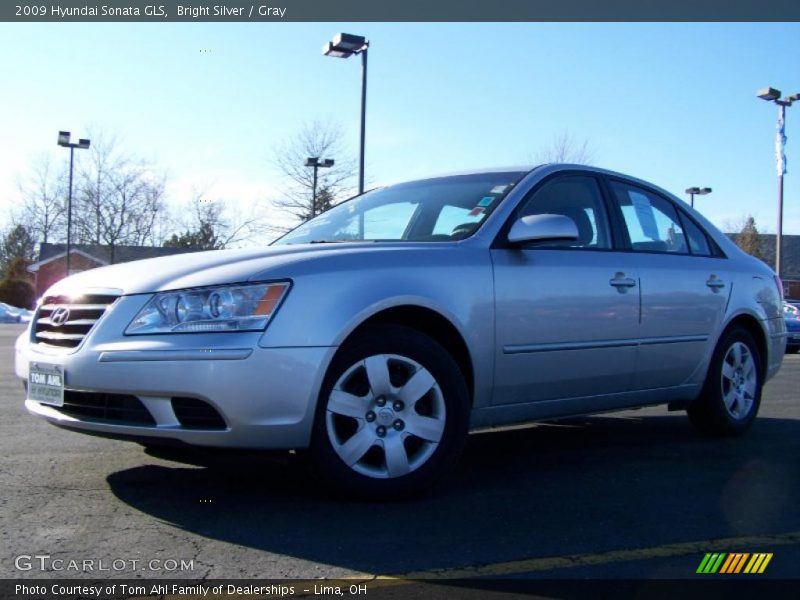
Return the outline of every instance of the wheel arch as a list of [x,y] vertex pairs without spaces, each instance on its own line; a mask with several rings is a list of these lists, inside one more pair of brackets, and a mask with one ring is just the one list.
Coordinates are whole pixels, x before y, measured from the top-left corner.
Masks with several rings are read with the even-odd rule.
[[372,326],[388,324],[401,325],[420,332],[432,338],[444,347],[451,355],[463,374],[469,394],[470,405],[474,403],[475,389],[475,373],[471,354],[463,336],[452,321],[434,309],[417,305],[405,304],[382,309],[363,320],[349,332],[341,343],[342,346]]
[[759,355],[762,378],[766,379],[769,364],[767,335],[758,319],[754,316],[748,313],[740,313],[732,318],[728,323],[720,335],[717,342],[717,344],[724,334],[733,328],[738,326],[746,330],[751,336],[756,343]]

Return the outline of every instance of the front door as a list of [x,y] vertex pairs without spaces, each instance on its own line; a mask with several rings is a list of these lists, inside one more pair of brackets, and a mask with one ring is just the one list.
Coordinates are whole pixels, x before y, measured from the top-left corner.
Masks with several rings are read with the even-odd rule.
[[517,248],[497,248],[492,251],[496,296],[496,368],[494,405],[500,405],[594,396],[624,392],[629,389],[635,367],[640,307],[640,283],[634,255],[614,251],[606,208],[597,180],[592,175],[566,175],[546,182],[523,203],[515,218],[533,214],[560,214],[568,216],[576,223],[579,234],[578,240]]

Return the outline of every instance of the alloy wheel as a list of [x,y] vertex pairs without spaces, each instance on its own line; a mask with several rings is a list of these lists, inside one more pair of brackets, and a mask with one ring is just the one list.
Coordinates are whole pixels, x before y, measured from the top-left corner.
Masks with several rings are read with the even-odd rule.
[[722,396],[724,403],[729,415],[735,419],[739,420],[748,416],[752,408],[758,386],[758,373],[752,353],[746,344],[738,341],[730,346],[722,362],[721,376]]
[[377,354],[366,357],[345,370],[333,386],[326,403],[326,429],[332,448],[342,461],[355,472],[376,479],[390,479],[404,476],[424,465],[436,450],[444,434],[446,419],[445,401],[440,386],[432,374],[419,363],[407,357],[394,354]]

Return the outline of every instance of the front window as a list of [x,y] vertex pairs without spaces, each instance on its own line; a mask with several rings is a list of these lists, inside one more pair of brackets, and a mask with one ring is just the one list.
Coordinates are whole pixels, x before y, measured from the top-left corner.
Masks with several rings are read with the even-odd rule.
[[575,223],[579,236],[574,240],[537,243],[536,248],[561,248],[568,247],[592,249],[611,249],[611,241],[607,219],[600,189],[594,176],[570,175],[551,180],[538,190],[523,204],[518,217],[543,214],[554,214],[567,216]]
[[335,207],[298,227],[280,239],[275,244],[327,243],[353,241],[402,241],[431,242],[460,240],[474,233],[526,172],[516,171],[452,176],[404,183],[374,190]]

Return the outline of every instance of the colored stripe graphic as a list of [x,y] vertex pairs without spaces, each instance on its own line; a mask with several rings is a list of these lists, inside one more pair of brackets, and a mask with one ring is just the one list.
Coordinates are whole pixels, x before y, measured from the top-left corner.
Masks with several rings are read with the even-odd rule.
[[737,573],[739,573],[742,569],[747,558],[750,556],[749,553],[739,554],[739,558],[740,557],[736,565],[734,570],[732,567],[732,572]]
[[764,573],[765,570],[767,566],[771,560],[773,556],[773,553],[767,553],[764,560],[762,563],[758,571],[759,574]]
[[720,569],[720,573],[728,573],[731,566],[735,561],[738,555],[735,554],[729,554],[727,558]]
[[710,553],[706,553],[704,557],[696,571],[696,573],[704,573],[707,565],[711,558],[712,554]]
[[764,558],[764,554],[754,553],[748,564],[745,568],[744,573],[748,574],[751,573],[757,573],[757,570]]
[[726,554],[725,553],[721,553],[716,560],[711,567],[709,571],[711,573],[717,573],[717,572],[726,556]]
[[717,572],[727,555],[726,553],[713,553],[709,554],[706,554],[696,572],[703,574],[713,574]]
[[759,574],[764,572],[773,555],[772,553],[740,553],[718,554],[707,553],[701,562],[696,572],[700,574],[737,574],[741,573],[748,574]]

